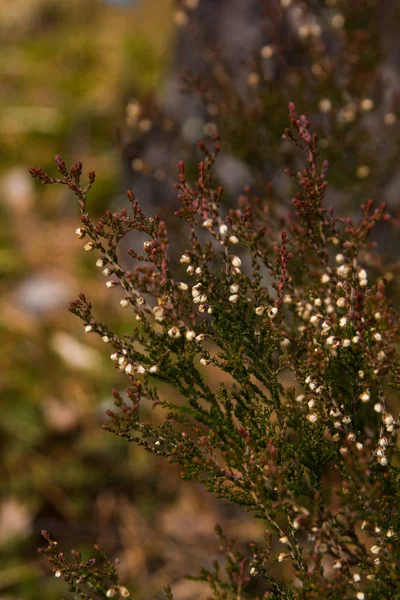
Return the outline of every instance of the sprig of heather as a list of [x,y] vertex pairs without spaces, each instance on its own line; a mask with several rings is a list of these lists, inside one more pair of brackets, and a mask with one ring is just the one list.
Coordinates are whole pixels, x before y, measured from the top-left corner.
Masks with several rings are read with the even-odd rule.
[[[83,320],[86,333],[95,332],[114,349],[110,358],[131,380],[126,395],[114,391],[116,410],[110,411],[107,429],[182,467],[182,477],[201,481],[209,491],[242,506],[265,523],[274,542],[251,547],[250,560],[239,577],[245,587],[247,575],[260,575],[267,583],[270,598],[375,598],[394,593],[398,580],[400,520],[394,499],[400,499],[396,437],[399,419],[390,411],[389,385],[397,392],[400,388],[399,360],[396,351],[399,327],[398,317],[386,292],[384,279],[376,268],[367,273],[366,259],[372,262],[373,243],[368,240],[374,225],[390,218],[383,204],[376,208],[368,199],[359,222],[337,216],[324,206],[328,166],[319,156],[316,138],[305,115],[297,117],[293,104],[288,107],[292,127],[284,133],[306,156],[305,166],[300,172],[287,171],[299,187],[291,212],[283,221],[284,229],[248,190],[241,196],[238,208],[223,214],[223,189],[214,183],[213,167],[221,145],[217,136],[211,151],[201,142],[203,156],[194,185],[187,180],[183,162],[179,166],[179,180],[176,187],[182,206],[176,215],[185,221],[190,234],[178,266],[170,259],[165,224],[156,217],[147,218],[130,190],[131,213],[108,213],[95,225],[86,210],[86,195],[95,179],[91,172],[88,186],[80,187],[81,163],[68,171],[59,156],[55,159],[63,179],[55,179],[36,168],[30,173],[44,183],[64,183],[76,194],[83,224],[76,232],[79,239],[86,238],[85,251],[98,250],[97,264],[107,278],[106,287],[122,289],[121,307],[133,310],[134,331],[122,338],[93,316],[92,306],[83,295],[71,303],[71,311]],[[118,243],[130,230],[147,233],[142,254],[128,251],[139,264],[129,272],[120,266]],[[143,398],[166,409],[164,422],[157,426],[142,419],[140,407]],[[296,576],[281,586],[270,575],[271,564],[289,561]],[[157,383],[164,382],[180,393],[183,401],[160,395]],[[325,481],[329,472],[335,480],[335,499]],[[185,266],[186,270],[179,281],[172,276]],[[214,598],[221,597],[214,585]]]

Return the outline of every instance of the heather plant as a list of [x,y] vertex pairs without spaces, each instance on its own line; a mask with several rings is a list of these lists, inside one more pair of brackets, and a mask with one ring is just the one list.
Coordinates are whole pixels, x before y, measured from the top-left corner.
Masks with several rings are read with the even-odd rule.
[[[169,256],[166,224],[157,216],[147,218],[131,190],[127,194],[132,211],[110,212],[95,223],[87,210],[87,196],[96,179],[91,171],[86,185],[81,184],[82,166],[79,162],[69,170],[58,155],[55,160],[61,177],[53,177],[37,167],[30,173],[44,184],[65,184],[77,197],[82,224],[75,232],[87,252],[98,252],[96,264],[102,271],[108,288],[121,293],[120,306],[132,312],[133,328],[122,337],[97,318],[84,294],[70,304],[70,310],[82,320],[86,334],[97,334],[111,350],[111,362],[130,379],[126,394],[114,391],[115,409],[106,411],[110,421],[103,428],[180,467],[183,479],[198,481],[214,494],[244,508],[264,525],[264,543],[249,541],[248,553],[236,551],[231,541],[218,529],[226,563],[202,570],[197,578],[210,586],[209,598],[334,599],[363,599],[399,598],[400,520],[397,506],[400,499],[398,450],[396,446],[400,376],[398,352],[398,316],[390,298],[390,270],[374,251],[373,227],[391,219],[384,204],[375,207],[371,199],[362,205],[359,220],[337,216],[325,203],[329,171],[306,116],[297,116],[293,104],[289,106],[291,128],[286,130],[283,137],[295,145],[305,164],[300,170],[286,169],[297,188],[291,210],[281,217],[249,186],[234,209],[224,210],[223,191],[212,174],[221,148],[217,134],[212,148],[202,141],[199,145],[203,155],[194,184],[180,162],[176,188],[181,205],[175,216],[184,221],[188,234],[179,263]],[[75,563],[67,563],[48,533],[45,551],[58,577],[63,577],[79,598],[129,597],[129,591],[119,584],[115,567],[107,559],[99,566],[75,553]],[[147,236],[142,253],[129,249],[133,267],[128,271],[118,249],[121,241],[131,231]],[[146,408],[150,405],[164,418],[157,423]]]

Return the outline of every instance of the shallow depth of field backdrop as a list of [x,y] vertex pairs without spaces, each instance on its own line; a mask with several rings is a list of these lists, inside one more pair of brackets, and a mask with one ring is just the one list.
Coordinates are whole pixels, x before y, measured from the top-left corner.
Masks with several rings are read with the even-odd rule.
[[[123,376],[111,367],[108,350],[101,342],[83,334],[81,323],[67,311],[68,301],[82,291],[97,302],[97,311],[118,331],[129,329],[129,317],[107,289],[90,253],[84,253],[73,232],[79,224],[74,198],[65,190],[36,186],[27,173],[30,166],[40,166],[52,173],[52,157],[59,152],[67,164],[80,160],[97,174],[97,183],[90,197],[90,211],[99,216],[104,209],[124,206],[124,188],[131,187],[149,211],[157,206],[168,218],[173,211],[174,164],[200,137],[212,133],[219,102],[208,101],[206,111],[195,96],[179,95],[181,70],[203,68],[204,55],[191,51],[190,34],[183,31],[203,2],[162,0],[0,0],[0,287],[1,374],[0,465],[0,599],[57,600],[67,592],[36,548],[41,545],[40,530],[46,528],[66,552],[73,547],[86,553],[97,543],[113,558],[120,558],[121,582],[149,598],[173,582],[176,599],[201,597],[195,583],[184,580],[186,571],[196,572],[218,550],[213,528],[217,521],[240,540],[256,539],[263,531],[241,512],[215,500],[195,484],[180,482],[178,469],[152,457],[101,430],[105,410],[112,405],[111,388],[124,386]],[[245,184],[271,178],[281,195],[290,190],[277,155],[291,93],[300,97],[299,111],[311,108],[324,135],[321,148],[331,153],[332,173],[339,191],[331,193],[332,202],[350,210],[349,201],[365,201],[370,193],[398,210],[398,106],[399,91],[397,19],[386,19],[396,2],[294,2],[271,2],[278,11],[297,4],[287,23],[298,32],[296,43],[286,50],[294,64],[267,63],[279,50],[279,45],[267,45],[272,33],[251,19],[243,7],[268,5],[262,0],[215,0],[215,18],[203,19],[205,43],[226,46],[231,72],[207,66],[222,94],[217,99],[228,112],[221,117],[223,150],[218,175],[230,195],[238,195]],[[223,89],[231,80],[250,106],[254,89],[263,85],[261,72],[275,84],[259,96],[269,109],[252,112],[254,118],[233,141],[230,137],[242,106],[227,102]],[[325,45],[341,59],[335,35],[349,23],[354,34],[354,57],[347,48],[343,82],[323,74],[331,69],[315,39],[326,34]],[[157,89],[163,91],[164,117],[154,100]],[[363,64],[351,63],[361,47]],[[311,4],[319,20],[306,17]],[[335,142],[346,140],[348,153]],[[329,115],[336,106],[334,125]],[[360,77],[353,80],[353,69],[358,70]],[[214,39],[216,26],[222,39]],[[289,84],[287,93],[278,86]],[[178,132],[173,116],[180,122]]]

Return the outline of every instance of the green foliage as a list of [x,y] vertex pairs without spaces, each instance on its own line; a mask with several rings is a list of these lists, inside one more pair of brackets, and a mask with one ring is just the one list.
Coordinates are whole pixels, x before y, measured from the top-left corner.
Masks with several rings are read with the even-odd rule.
[[[92,305],[82,293],[69,307],[83,322],[86,334],[96,333],[113,348],[111,359],[131,380],[126,395],[114,391],[116,409],[107,411],[111,423],[103,428],[182,468],[182,478],[198,480],[212,493],[242,507],[266,524],[265,545],[251,545],[246,559],[228,549],[225,579],[218,564],[200,573],[199,580],[208,582],[214,599],[255,597],[248,580],[257,575],[265,598],[311,599],[392,596],[398,591],[399,534],[398,504],[400,493],[396,438],[398,423],[389,406],[393,401],[388,385],[400,390],[399,359],[396,350],[399,320],[388,296],[369,236],[375,224],[391,219],[383,203],[375,209],[371,200],[364,204],[359,222],[338,217],[324,206],[328,166],[320,157],[316,138],[305,115],[297,116],[293,104],[289,108],[291,127],[284,134],[306,157],[302,170],[287,170],[298,188],[291,213],[280,220],[287,227],[280,232],[275,216],[262,209],[250,189],[238,208],[224,212],[222,188],[214,183],[213,170],[221,146],[217,135],[212,149],[200,143],[203,156],[194,185],[186,179],[184,163],[179,164],[179,182],[176,186],[181,203],[177,216],[185,220],[189,238],[179,262],[187,269],[182,282],[173,275],[182,269],[170,258],[165,224],[157,217],[146,217],[131,191],[127,193],[132,212],[107,213],[95,224],[86,209],[86,197],[96,179],[91,171],[87,185],[81,185],[82,163],[77,163],[69,171],[60,157],[55,156],[60,178],[51,177],[41,169],[31,169],[31,175],[43,183],[66,185],[77,197],[82,224],[76,233],[87,252],[97,251],[108,289],[122,290],[121,306],[133,311],[134,324],[129,333],[121,337],[93,315]],[[147,234],[142,253],[128,251],[137,263],[131,272],[121,266],[119,243],[131,230]],[[165,412],[161,425],[143,415],[143,402]],[[287,563],[293,575],[279,579],[270,572],[275,563]],[[163,383],[176,391],[176,399],[159,392]],[[70,577],[70,567],[59,565],[60,574]]]

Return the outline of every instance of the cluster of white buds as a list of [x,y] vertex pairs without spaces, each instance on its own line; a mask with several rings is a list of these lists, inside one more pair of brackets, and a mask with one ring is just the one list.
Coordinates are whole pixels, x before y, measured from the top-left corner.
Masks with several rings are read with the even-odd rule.
[[240,268],[242,264],[242,263],[241,259],[237,256],[233,255],[231,258],[232,269],[235,274],[240,274],[241,272]]
[[359,285],[362,287],[366,287],[368,284],[367,273],[365,269],[360,269],[357,274],[359,282]]
[[336,268],[336,271],[339,277],[344,278],[348,277],[350,274],[352,269],[351,265],[346,263],[347,264],[343,264]]

